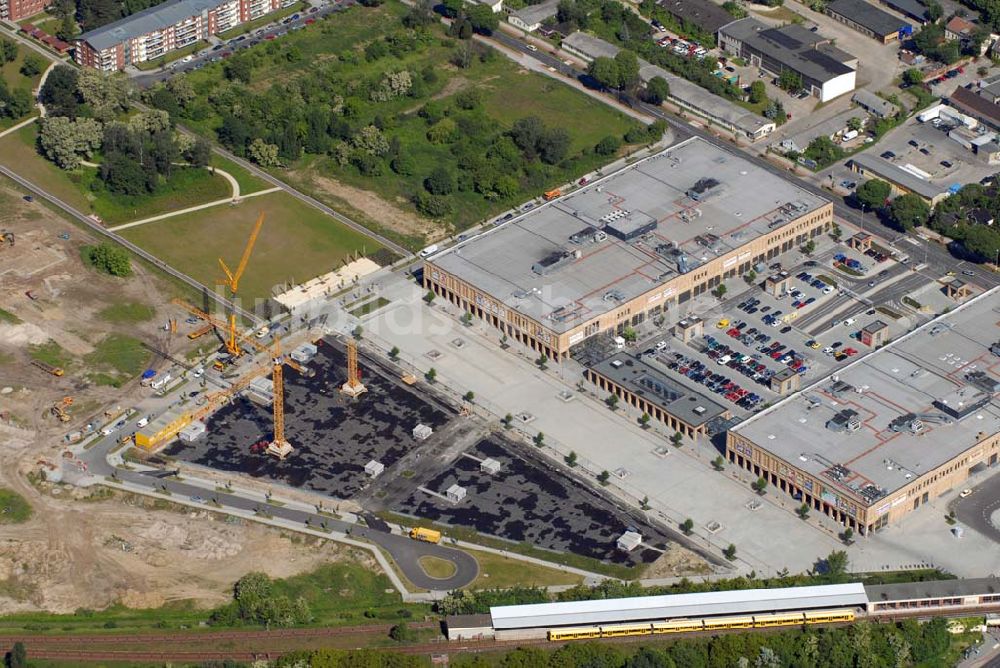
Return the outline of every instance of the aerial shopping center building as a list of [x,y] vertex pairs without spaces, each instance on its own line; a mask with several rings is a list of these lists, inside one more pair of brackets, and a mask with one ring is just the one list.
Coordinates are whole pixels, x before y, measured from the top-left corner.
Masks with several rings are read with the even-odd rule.
[[564,358],[574,346],[595,335],[624,328],[671,309],[719,285],[721,281],[761,269],[762,264],[830,229],[834,213],[830,202],[701,138],[691,138],[425,260],[424,287],[488,322],[512,338],[557,361]]

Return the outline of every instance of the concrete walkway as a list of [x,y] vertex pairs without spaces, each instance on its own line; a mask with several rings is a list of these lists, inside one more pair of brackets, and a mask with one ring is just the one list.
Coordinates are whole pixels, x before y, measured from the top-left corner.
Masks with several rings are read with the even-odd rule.
[[[243,199],[269,194],[282,190],[281,188],[275,187],[244,195],[241,199],[237,194],[230,198],[222,199],[170,212],[109,228],[110,231],[118,231],[154,222],[184,214],[209,208],[226,204],[234,204]],[[220,173],[227,177],[232,178],[231,176],[221,170],[216,169],[216,173]]]
[[0,132],[0,138],[5,136],[16,131],[25,126],[38,120],[38,117],[32,116],[7,129]]

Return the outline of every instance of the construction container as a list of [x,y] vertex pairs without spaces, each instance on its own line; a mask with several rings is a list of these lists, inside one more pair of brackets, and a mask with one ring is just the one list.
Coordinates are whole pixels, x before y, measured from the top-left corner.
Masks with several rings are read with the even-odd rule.
[[412,431],[412,435],[416,440],[421,441],[425,440],[433,434],[433,430],[430,426],[422,424],[418,424]]
[[364,469],[366,474],[373,478],[381,474],[385,469],[385,465],[380,462],[375,460],[371,460],[365,465]]
[[194,421],[179,431],[178,436],[183,443],[191,443],[201,438],[207,432],[207,428],[204,422],[198,421]]
[[487,458],[481,462],[480,468],[481,472],[491,475],[494,475],[500,472],[501,468],[500,462],[491,458]]
[[318,351],[317,346],[311,343],[304,343],[293,350],[290,354],[291,359],[301,364],[308,364],[317,355]]
[[446,490],[445,495],[447,499],[453,503],[457,503],[463,500],[467,495],[467,489],[454,483]]

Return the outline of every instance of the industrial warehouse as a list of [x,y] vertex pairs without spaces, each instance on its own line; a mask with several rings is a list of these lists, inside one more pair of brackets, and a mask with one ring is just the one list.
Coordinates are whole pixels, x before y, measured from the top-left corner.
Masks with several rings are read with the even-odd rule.
[[895,522],[932,499],[961,486],[974,472],[997,464],[1000,453],[1000,410],[993,399],[1000,383],[987,371],[996,364],[1000,348],[996,339],[996,289],[923,326],[737,426],[727,433],[726,456],[734,463],[767,480],[772,485],[864,535]]
[[601,332],[620,331],[711,290],[723,280],[764,268],[762,264],[830,229],[833,221],[833,204],[700,138],[691,138],[477,237],[425,260],[424,286],[496,327],[507,335],[556,361],[563,360],[572,347]]
[[777,627],[801,627],[806,625],[849,623],[861,618],[883,619],[894,614],[950,614],[989,611],[1000,607],[1000,579],[990,577],[970,580],[948,580],[882,585],[865,585],[860,583],[688,593],[639,597],[490,607],[489,614],[452,616],[445,619],[449,641],[491,638],[499,640],[524,640],[546,638],[553,641]]

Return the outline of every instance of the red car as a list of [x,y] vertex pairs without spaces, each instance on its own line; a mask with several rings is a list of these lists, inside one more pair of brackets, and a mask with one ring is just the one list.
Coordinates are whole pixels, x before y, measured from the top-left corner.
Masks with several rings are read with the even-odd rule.
[[306,18],[305,24],[310,25],[315,23],[317,21],[313,18],[308,18],[307,20]]
[[264,36],[264,39],[269,41],[274,40],[276,39],[276,35],[272,33]]
[[859,352],[858,351],[852,348],[847,348],[843,351],[846,355],[851,356],[855,355]]

